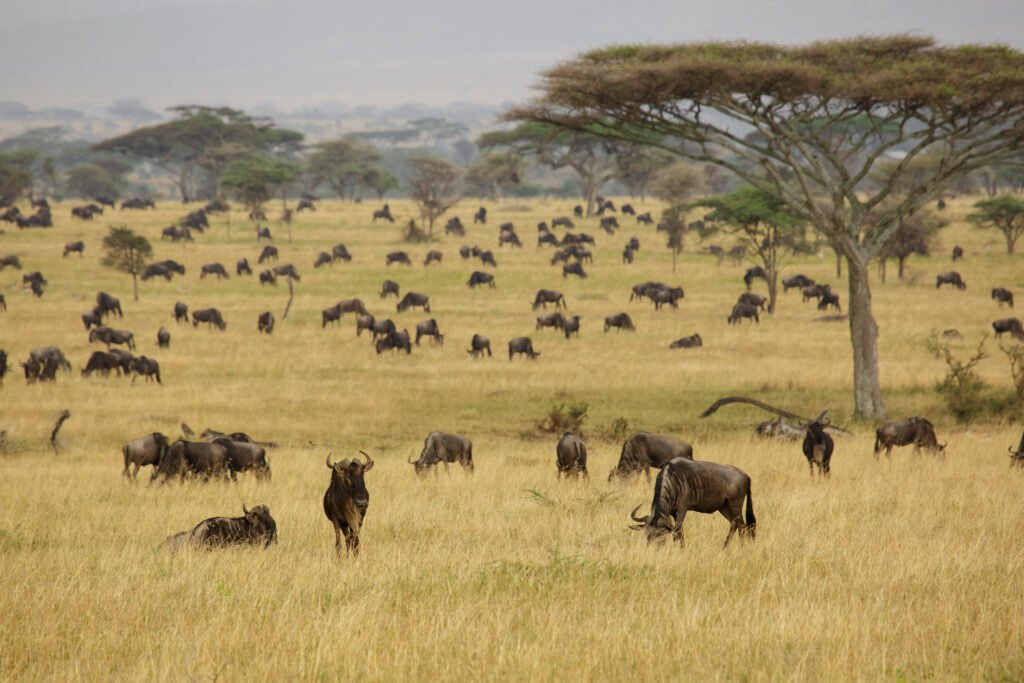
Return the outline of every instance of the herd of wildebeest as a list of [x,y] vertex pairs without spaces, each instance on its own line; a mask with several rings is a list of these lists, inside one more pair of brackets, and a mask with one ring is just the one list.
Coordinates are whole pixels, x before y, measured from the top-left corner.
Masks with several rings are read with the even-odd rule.
[[[649,542],[670,535],[682,543],[686,512],[721,513],[731,524],[724,545],[737,533],[753,539],[756,527],[749,475],[734,466],[694,460],[692,446],[671,436],[639,432],[626,439],[608,481],[658,470],[649,514],[641,516],[632,510],[633,529],[644,531]],[[152,466],[151,483],[190,479],[235,479],[243,472],[269,481],[271,473],[267,450],[276,444],[257,441],[243,432],[204,431],[198,438],[183,422],[182,437],[172,441],[158,431],[123,445],[123,476],[134,481],[142,466]],[[113,316],[124,317],[120,300],[105,292],[97,293],[95,307],[80,316],[90,342],[103,343],[108,350],[93,352],[80,372],[139,376],[162,383],[159,362],[146,356],[134,356],[135,334],[104,325]],[[375,466],[372,457],[361,451],[364,459],[325,460],[331,476],[322,507],[334,530],[339,556],[344,536],[346,551],[356,555],[369,501],[364,475]],[[242,518],[213,517],[167,539],[167,547],[212,547],[242,543],[268,546],[277,540],[277,525],[266,506],[244,507]],[[345,313],[355,314],[357,337],[367,330],[377,353],[412,350],[425,337],[442,346],[445,338],[435,317],[416,324],[414,341],[406,328],[400,331],[391,319],[372,316],[361,299],[351,297],[321,311],[322,328],[340,322]],[[798,427],[779,418],[758,425],[759,436],[799,440],[811,474],[829,477],[835,444],[827,411]],[[562,277],[587,278],[583,265],[594,260],[587,246],[596,244],[592,235],[568,231],[559,239],[552,229],[576,227],[571,217],[563,216],[539,224],[537,245],[557,248],[550,264],[562,264]],[[410,461],[417,476],[456,462],[471,474],[474,470],[473,442],[461,435],[433,431],[426,439],[418,460]],[[946,447],[936,437],[934,425],[922,416],[883,424],[876,432],[874,454],[890,456],[893,447],[910,445],[942,455]],[[540,289],[531,303],[534,311],[553,305],[556,311],[536,317],[536,330],[557,329],[568,339],[579,335],[581,316],[563,314],[567,304],[561,291]],[[21,364],[27,383],[55,381],[59,370],[72,368],[59,347],[34,348]],[[588,477],[587,445],[580,436],[567,431],[555,445],[557,477]],[[730,325],[747,318],[757,323],[768,299],[750,291],[754,280],[767,278],[763,268],[754,266],[743,274],[746,288],[726,319]],[[685,295],[682,287],[644,281],[633,287],[628,301],[649,300],[658,311],[666,305],[675,310]],[[192,241],[192,232],[208,229],[208,215],[226,209],[222,202],[213,202],[161,231],[162,239]],[[839,294],[801,274],[783,279],[783,290],[800,289],[805,302],[816,298],[819,310],[840,309]],[[294,264],[278,264],[278,248],[266,244],[257,259],[258,265],[275,264],[259,273],[259,285],[276,286],[278,279],[301,280]],[[52,227],[51,206],[44,200],[36,200],[30,216],[9,205],[0,218],[21,228]],[[225,330],[227,323],[217,307],[191,310],[179,300],[171,312],[175,321]],[[396,296],[398,313],[415,308],[431,313],[429,295],[402,291],[398,282],[384,280],[379,297]],[[186,267],[170,259],[149,264],[140,279],[184,277]],[[613,202],[599,197],[599,227],[612,236],[619,227]],[[353,260],[346,246],[339,243],[316,257],[314,268]],[[527,335],[508,341],[509,361],[518,354],[534,360],[540,355]],[[483,266],[498,268],[494,252],[463,244],[458,253],[463,260],[478,258]],[[71,209],[72,217],[89,221],[114,202],[100,198],[95,203]],[[620,312],[604,318],[604,331],[637,329],[628,313]],[[23,287],[41,298],[48,280],[37,270],[22,276]],[[993,321],[994,332],[1024,338],[1021,320],[1011,318]],[[468,353],[475,358],[492,355],[489,337],[473,334]],[[523,247],[512,223],[500,225],[498,246]],[[494,274],[475,269],[466,284],[470,287],[497,287]],[[202,265],[199,278],[229,279],[228,270],[219,262]],[[705,251],[722,261],[727,255],[739,264],[745,251],[711,246]],[[966,284],[957,272],[938,274],[935,288],[948,284],[964,291]],[[268,310],[257,317],[257,332],[272,335],[276,321]],[[699,332],[671,342],[670,349],[703,346]],[[1013,307],[1013,293],[999,286],[990,293],[993,301]],[[386,254],[385,263],[412,266],[412,259],[403,250]],[[624,247],[623,263],[632,263],[641,243],[633,236]],[[273,239],[268,228],[258,226],[267,216],[253,212],[258,241]],[[444,233],[465,236],[465,228],[457,217],[447,221]],[[1013,465],[1024,467],[1024,434],[1018,447],[1010,449]],[[635,216],[638,224],[653,224],[650,214],[638,214],[626,203],[619,212]],[[23,267],[18,255],[0,256],[0,269]],[[247,257],[236,262],[235,277],[254,275]],[[153,208],[149,200],[122,201],[122,210]],[[156,335],[159,348],[169,347],[171,332],[162,325]],[[63,256],[85,252],[84,241],[64,244]],[[389,206],[385,204],[372,219],[395,222]],[[443,252],[428,251],[423,266],[443,261]],[[0,383],[8,369],[8,353],[0,348]],[[315,198],[304,196],[297,210],[315,210]],[[474,214],[474,223],[487,224],[487,212],[483,206]],[[963,258],[963,249],[954,247],[953,261]],[[0,310],[6,310],[6,302],[0,294]],[[574,212],[579,219],[583,212],[579,205]]]

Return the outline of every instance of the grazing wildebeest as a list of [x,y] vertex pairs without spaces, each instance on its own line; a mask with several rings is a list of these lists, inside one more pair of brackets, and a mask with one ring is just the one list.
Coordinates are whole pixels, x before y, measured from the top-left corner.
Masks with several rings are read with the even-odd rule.
[[569,217],[565,216],[560,216],[552,219],[551,224],[551,228],[554,229],[560,227],[570,228],[574,228],[575,226],[573,222]]
[[747,290],[750,290],[754,279],[761,279],[767,281],[767,276],[764,270],[761,266],[755,266],[748,269],[744,274],[743,279]]
[[289,264],[280,265],[276,266],[272,269],[275,276],[282,277],[287,277],[299,282],[301,278],[294,265],[289,263]]
[[492,251],[487,250],[485,251],[481,251],[478,255],[481,261],[482,265],[489,265],[496,268],[497,264]]
[[556,236],[552,233],[545,231],[538,235],[537,244],[538,247],[547,244],[547,245],[558,246],[558,240]]
[[630,215],[634,216],[636,215],[634,207],[629,203],[621,205],[620,212],[624,215]]
[[815,283],[812,279],[800,274],[798,274],[791,277],[782,279],[782,284],[784,289],[784,293],[793,288],[802,289],[813,286]]
[[415,344],[419,347],[421,338],[426,336],[431,337],[433,341],[443,346],[444,340],[444,335],[440,333],[439,328],[435,319],[431,319],[421,322],[416,325],[416,331]]
[[820,311],[826,310],[830,306],[831,306],[841,313],[840,301],[840,297],[838,293],[829,291],[822,294],[817,307]]
[[745,292],[740,295],[737,303],[754,306],[762,311],[765,311],[768,302],[768,298],[751,292]]
[[958,245],[955,245],[952,251],[952,261],[955,262],[963,258],[964,254],[963,248]]
[[258,258],[258,264],[263,264],[266,262],[271,261],[276,262],[280,256],[277,247],[270,245],[265,245]]
[[424,266],[429,266],[432,262],[440,263],[442,262],[443,256],[442,252],[435,250],[430,250],[426,255],[424,262]]
[[613,216],[603,217],[600,220],[599,227],[604,230],[609,234],[613,234],[615,230],[620,227],[618,223],[617,218]]
[[424,442],[424,446],[418,459],[414,461],[410,459],[408,462],[413,465],[416,474],[423,475],[439,463],[443,463],[447,472],[449,463],[458,463],[468,472],[474,472],[474,464],[472,458],[472,443],[469,439],[457,434],[438,432],[431,432]]
[[574,275],[579,278],[584,279],[588,277],[583,268],[582,263],[578,262],[574,263],[563,265],[562,274],[564,278],[570,275]]
[[70,253],[78,253],[81,258],[84,254],[84,241],[67,242],[64,246],[63,257],[66,257]]
[[102,214],[103,212],[102,208],[93,204],[84,206],[71,208],[71,216],[86,220],[92,220],[95,215]]
[[296,209],[296,213],[306,210],[315,211],[316,209],[315,205],[312,200],[305,199],[301,199],[298,203]]
[[201,267],[201,272],[200,279],[204,279],[208,275],[216,275],[218,279],[229,279],[229,275],[224,267],[221,263],[216,262],[214,263],[206,264]]
[[395,332],[396,328],[393,322],[389,319],[380,320],[374,321],[371,327],[372,337],[370,342],[374,342],[388,338],[391,334]]
[[277,526],[267,506],[259,505],[249,510],[243,503],[242,507],[244,516],[235,518],[215,517],[204,520],[189,532],[181,532],[168,537],[164,544],[172,551],[185,547],[209,549],[237,545],[257,545],[262,544],[264,549],[277,542]]
[[249,275],[253,275],[252,270],[247,258],[242,258],[236,262],[236,276],[240,276],[244,274]]
[[803,452],[808,462],[810,473],[813,477],[816,466],[820,474],[826,477],[830,476],[830,462],[834,449],[834,442],[832,438],[824,429],[830,424],[828,416],[828,411],[824,411],[818,418],[807,424],[805,437],[802,446]]
[[341,260],[349,263],[352,259],[351,255],[344,244],[339,244],[332,246],[331,256],[333,260]]
[[403,264],[409,266],[413,265],[408,255],[403,251],[397,251],[386,254],[386,265],[389,266],[395,263]]
[[556,464],[559,480],[563,475],[567,477],[578,477],[581,473],[584,478],[588,478],[587,465],[587,450],[584,441],[570,432],[566,432],[556,445]]
[[444,232],[446,235],[450,234],[454,234],[458,236],[465,236],[465,229],[458,216],[448,219],[444,228]]
[[85,367],[81,371],[81,376],[85,377],[90,375],[94,372],[99,372],[105,376],[109,376],[111,370],[116,371],[120,375],[121,366],[118,358],[110,353],[102,351],[94,351],[90,356]]
[[256,228],[257,238],[258,242],[265,239],[269,241],[273,240],[271,232],[269,227],[263,227],[257,226]]
[[624,329],[628,331],[635,331],[635,326],[629,315],[623,312],[612,316],[605,317],[604,322],[604,332],[608,332],[610,328],[615,328],[620,331]]
[[569,339],[574,333],[578,339],[579,337],[580,323],[581,317],[579,314],[564,318],[563,329],[566,339]]
[[965,290],[967,286],[958,272],[952,271],[951,272],[941,273],[936,278],[936,290],[944,284],[948,284],[953,286],[960,290]]
[[210,227],[209,226],[208,218],[205,210],[201,209],[190,213],[184,218],[180,220],[180,224],[185,227],[201,232]]
[[333,265],[333,261],[330,255],[326,252],[321,251],[316,259],[314,263],[314,269],[318,268],[324,265]]
[[915,453],[923,447],[933,451],[937,454],[943,454],[946,444],[939,444],[935,432],[934,425],[927,419],[920,417],[912,417],[905,420],[887,422],[876,430],[876,440],[874,446],[874,457],[878,460],[881,449],[885,448],[887,457],[891,457],[891,451],[894,446],[903,446],[913,444]]
[[102,326],[102,318],[97,310],[93,308],[93,310],[83,313],[81,317],[84,326],[87,331],[92,327],[98,327]]
[[147,382],[155,379],[157,383],[162,384],[158,362],[154,359],[144,356],[140,356],[132,359],[130,366],[133,373],[132,384],[140,376],[144,377]]
[[642,224],[651,225],[655,222],[649,211],[636,216],[636,220],[638,224]]
[[389,205],[385,204],[382,209],[373,211],[372,216],[372,222],[375,223],[379,219],[387,220],[389,222],[394,223],[395,219],[391,213]]
[[670,288],[666,287],[653,288],[647,292],[647,296],[654,304],[656,310],[660,310],[663,305],[667,304],[674,308],[678,308],[678,301],[685,296],[683,288],[681,287]]
[[119,300],[105,292],[99,291],[96,297],[96,309],[102,317],[113,313],[117,314],[120,319],[123,315]]
[[491,288],[496,288],[494,276],[492,274],[480,271],[474,271],[468,281],[467,286],[471,288],[474,288],[481,285],[487,285]]
[[272,334],[275,326],[275,318],[271,311],[265,311],[258,316],[258,333]]
[[365,329],[371,331],[372,335],[372,329],[375,322],[374,316],[370,314],[359,314],[356,318],[356,328],[357,336],[361,336],[361,332]]
[[123,349],[113,348],[107,352],[116,358],[120,364],[121,372],[126,377],[131,371],[131,364],[135,357],[129,352]]
[[671,343],[669,347],[670,349],[691,348],[700,347],[703,345],[701,336],[699,334],[695,334],[688,337],[681,338]]
[[397,305],[397,312],[402,312],[410,308],[422,307],[425,312],[430,312],[429,297],[426,295],[414,292],[407,292]]
[[508,346],[508,352],[510,362],[515,354],[519,354],[527,356],[531,360],[535,360],[540,354],[540,352],[535,352],[533,348],[532,342],[529,337],[518,337],[509,341]]
[[820,300],[822,296],[832,291],[829,284],[814,284],[802,289],[802,301],[805,303],[812,299]]
[[340,321],[341,317],[346,313],[355,313],[358,315],[366,315],[367,311],[364,304],[361,299],[356,298],[339,301],[334,307],[327,308],[322,311],[322,327],[325,327],[328,322]]
[[211,477],[226,478],[229,472],[227,449],[218,444],[202,442],[191,442],[180,439],[171,444],[162,454],[151,476],[151,481],[160,478],[164,481],[177,477],[183,480],[186,476],[195,475],[207,482]]
[[[138,470],[144,466],[156,466],[162,455],[169,446],[168,440],[162,433],[154,432],[149,435],[131,441],[125,444],[121,450],[124,462],[123,476],[130,480],[137,480]],[[135,468],[129,473],[130,465]]]
[[276,276],[272,270],[263,270],[259,275],[259,281],[261,286],[267,284],[276,286]]
[[158,329],[157,336],[158,348],[169,348],[171,337],[169,330],[168,331],[166,327],[162,326]]
[[32,291],[35,293],[37,287],[40,288],[48,283],[44,276],[38,270],[30,273],[23,275],[22,281],[23,285],[29,285],[32,287]]
[[1004,333],[1009,333],[1014,337],[1020,339],[1024,339],[1024,329],[1020,320],[1015,318],[1010,318],[993,321],[992,326],[998,338]]
[[643,471],[650,482],[650,468],[660,468],[675,458],[693,459],[693,450],[691,445],[671,436],[638,432],[630,437],[624,442],[618,462],[609,474],[608,481],[612,481],[614,477],[625,478]]
[[0,271],[7,267],[12,267],[17,270],[21,270],[23,266],[18,256],[9,254],[0,258]]
[[[746,473],[734,466],[677,458],[662,467],[656,479],[650,515],[637,517],[638,505],[629,516],[637,523],[631,529],[645,531],[648,542],[657,541],[669,533],[682,546],[684,542],[683,524],[686,513],[692,511],[710,514],[720,512],[731,524],[722,548],[727,547],[734,534],[739,531],[741,537],[755,538],[756,524],[751,491],[751,479]],[[743,514],[743,502],[746,498],[745,520]]]
[[507,244],[512,246],[521,248],[523,245],[517,234],[512,229],[507,231],[504,231],[499,234],[499,239],[498,244],[499,248]]
[[487,216],[487,212],[486,208],[481,206],[474,215],[474,224],[486,224]]
[[214,308],[209,308],[197,310],[192,312],[192,322],[194,327],[198,327],[199,323],[206,323],[212,326],[216,326],[220,330],[226,329],[226,323],[218,309]]
[[365,475],[374,465],[372,458],[364,452],[360,451],[366,458],[365,462],[344,459],[332,464],[329,453],[325,461],[326,465],[331,471],[331,479],[323,500],[324,513],[333,525],[336,537],[336,553],[340,558],[341,548],[341,535],[345,536],[346,552],[358,556],[359,548],[359,534],[368,509],[369,496],[365,484]]
[[400,331],[393,330],[387,335],[382,338],[377,340],[375,346],[376,353],[380,354],[387,350],[398,351],[404,350],[407,354],[411,354],[412,346],[409,333],[404,329]]
[[1004,303],[1009,304],[1010,308],[1014,308],[1014,302],[1013,293],[1005,288],[1000,287],[992,289],[991,294],[991,298],[997,301],[1000,309]]
[[554,304],[556,308],[567,308],[565,302],[564,295],[560,292],[552,290],[541,289],[537,291],[532,307],[534,311],[541,307],[545,309],[548,303]]
[[536,317],[536,330],[542,330],[546,328],[564,329],[565,319],[559,311],[556,312]]
[[131,350],[136,349],[133,332],[121,330],[101,326],[90,331],[89,336],[89,342],[99,341],[106,344],[109,348],[113,345],[125,345]]
[[241,440],[234,438],[236,434],[231,436],[217,437],[213,439],[213,443],[223,446],[227,452],[228,466],[231,478],[235,480],[240,472],[252,471],[258,479],[269,479],[271,475],[270,467],[266,457],[266,452],[265,448],[248,440]]
[[383,298],[393,294],[397,298],[400,294],[400,288],[398,283],[390,280],[384,280],[381,286],[380,297]]
[[188,312],[188,306],[184,303],[179,301],[175,303],[173,311],[176,322],[181,322],[183,321],[188,322],[189,317]]
[[483,336],[479,334],[474,334],[471,340],[471,347],[468,351],[469,354],[475,358],[484,356],[483,355],[485,351],[488,357],[492,357],[492,353],[489,338]]
[[746,304],[741,304],[737,303],[733,308],[727,319],[728,324],[739,324],[743,318],[749,318],[759,325],[759,317],[757,307]]
[[152,263],[145,268],[141,276],[141,280],[146,281],[156,277],[161,277],[168,281],[172,279],[173,275],[172,271],[163,263]]
[[466,245],[462,245],[459,250],[460,257],[464,260],[468,260],[472,254],[472,251],[470,247]]

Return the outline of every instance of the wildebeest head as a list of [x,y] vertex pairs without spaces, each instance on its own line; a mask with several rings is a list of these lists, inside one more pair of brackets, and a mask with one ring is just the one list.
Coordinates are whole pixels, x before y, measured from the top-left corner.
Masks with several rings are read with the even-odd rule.
[[630,526],[633,530],[646,531],[647,542],[663,541],[666,535],[677,530],[677,521],[671,513],[674,509],[674,500],[676,487],[671,477],[666,481],[665,475],[668,468],[663,468],[656,478],[653,501],[650,514],[642,517],[637,516],[637,512],[641,506],[637,506],[630,514],[632,520],[638,523]]
[[265,548],[272,543],[278,543],[276,522],[270,514],[269,508],[264,505],[258,505],[249,511],[243,502],[242,506],[245,519],[250,527],[251,538],[266,537]]
[[332,481],[337,481],[345,491],[349,492],[356,506],[364,509],[368,504],[369,496],[365,484],[364,474],[373,468],[374,462],[370,456],[363,451],[358,451],[367,458],[365,462],[361,462],[355,459],[350,460],[344,459],[332,464],[329,453],[325,461],[327,467],[332,470]]

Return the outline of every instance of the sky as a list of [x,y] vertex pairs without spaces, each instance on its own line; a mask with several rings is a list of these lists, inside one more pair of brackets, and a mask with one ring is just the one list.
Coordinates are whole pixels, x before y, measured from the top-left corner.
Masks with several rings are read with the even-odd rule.
[[285,111],[324,104],[388,106],[411,102],[440,106],[456,102],[495,104],[527,100],[539,72],[586,49],[614,43],[652,43],[745,39],[789,44],[856,35],[908,32],[933,36],[944,43],[997,42],[1024,50],[1024,0],[862,0],[839,2],[828,0],[642,0],[603,2],[576,0],[417,0],[57,0],[0,0],[0,99],[15,100],[35,108],[88,106],[136,97],[155,109],[185,102],[242,107],[268,103]]

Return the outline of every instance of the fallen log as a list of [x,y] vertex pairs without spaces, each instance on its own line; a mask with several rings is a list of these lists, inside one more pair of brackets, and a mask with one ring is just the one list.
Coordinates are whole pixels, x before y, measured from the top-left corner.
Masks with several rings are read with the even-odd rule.
[[[771,405],[755,399],[739,396],[721,398],[716,401],[699,416],[702,418],[708,417],[724,406],[737,403],[749,404],[771,413],[787,418],[799,421],[802,427],[804,427],[814,420]],[[831,425],[826,429],[832,429],[839,433],[850,434],[850,432],[836,425]]]

